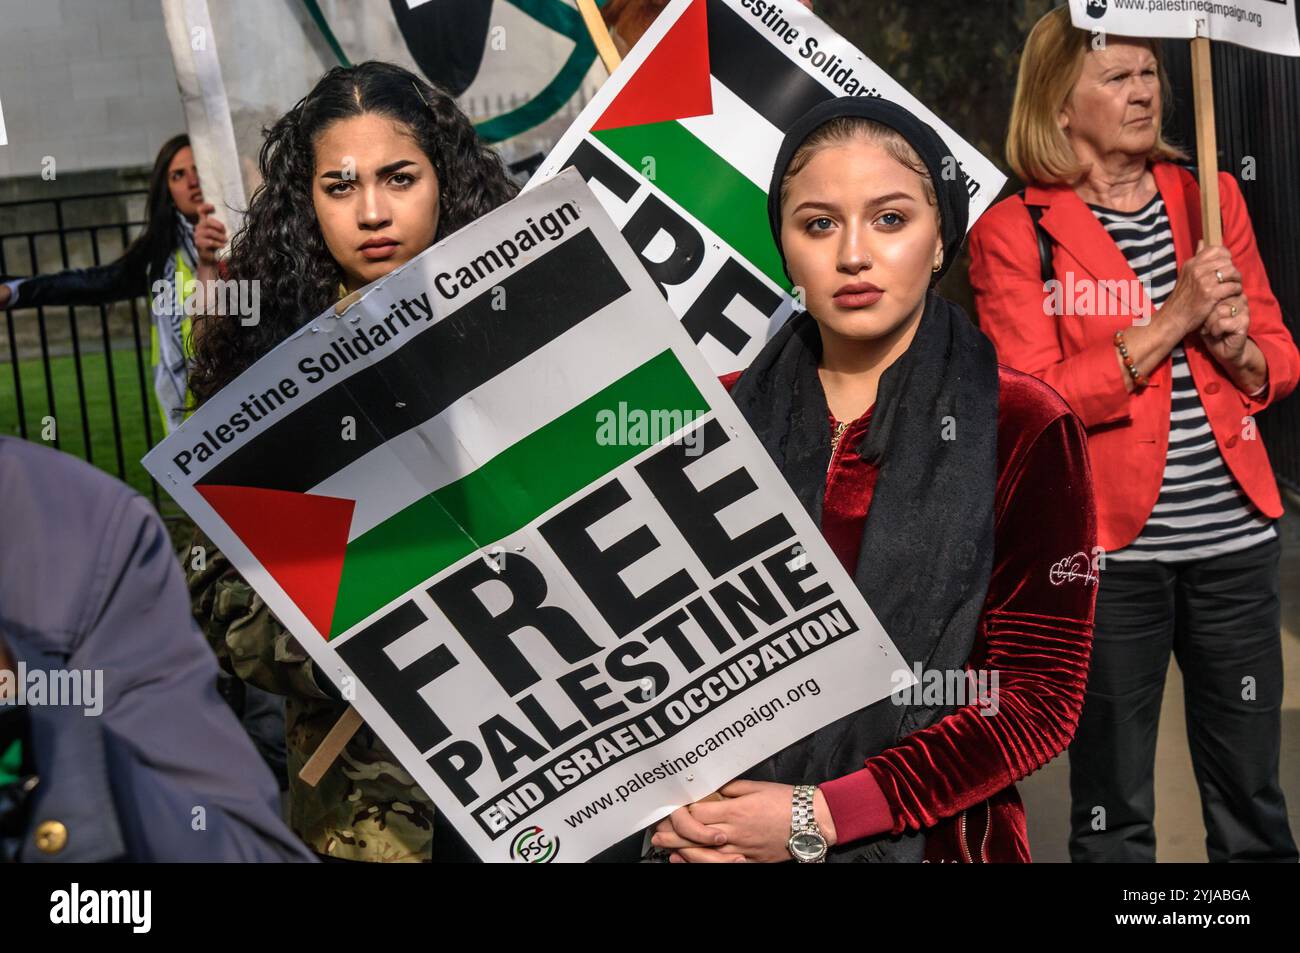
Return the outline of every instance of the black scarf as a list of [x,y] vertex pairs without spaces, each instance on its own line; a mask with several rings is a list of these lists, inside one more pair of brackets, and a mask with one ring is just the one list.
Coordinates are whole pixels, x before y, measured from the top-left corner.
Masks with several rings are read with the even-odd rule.
[[[856,450],[879,470],[860,546],[855,583],[908,664],[929,671],[961,670],[969,659],[992,568],[994,499],[997,479],[998,374],[994,347],[958,307],[930,291],[910,348],[882,374],[869,430]],[[795,316],[771,339],[731,390],[736,403],[814,521],[819,527],[831,445],[827,401],[817,372],[822,345],[815,319],[803,312]],[[896,704],[889,697],[820,729],[744,774],[745,778],[794,784],[823,782],[852,772],[870,758],[949,713],[952,707]],[[875,98],[837,99],[818,107],[790,130],[772,175],[774,193],[795,149],[812,130],[834,115],[865,115],[901,131],[931,168],[939,167],[946,150],[932,130],[895,105]],[[918,833],[894,838],[882,836],[832,849],[830,860],[922,861],[925,835]],[[953,259],[965,233],[966,189],[932,172],[940,198],[947,264]],[[779,244],[779,208],[771,222]]]

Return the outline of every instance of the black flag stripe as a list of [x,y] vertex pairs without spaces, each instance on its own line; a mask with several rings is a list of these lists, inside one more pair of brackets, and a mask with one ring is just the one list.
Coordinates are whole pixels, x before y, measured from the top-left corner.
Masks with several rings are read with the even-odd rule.
[[[396,436],[427,421],[470,392],[626,294],[629,287],[590,229],[585,229],[497,283],[504,291],[504,308],[492,307],[501,296],[491,289],[424,331],[399,350],[333,385],[287,417],[272,424],[198,479],[200,484],[241,486],[304,492]],[[355,420],[355,439],[341,439],[344,417]]]
[[741,15],[720,0],[708,0],[708,42],[711,74],[739,98],[783,132],[812,107],[834,97],[833,93],[759,34],[763,27],[752,19]]

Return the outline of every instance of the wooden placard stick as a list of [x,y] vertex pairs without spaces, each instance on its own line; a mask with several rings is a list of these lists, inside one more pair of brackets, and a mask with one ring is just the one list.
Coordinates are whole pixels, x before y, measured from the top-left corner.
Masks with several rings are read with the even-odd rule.
[[1198,36],[1191,40],[1191,50],[1199,179],[1201,197],[1202,233],[1207,245],[1222,245],[1222,224],[1220,210],[1217,152],[1210,42],[1208,37]]
[[341,317],[348,309],[359,301],[362,295],[362,290],[359,289],[346,295],[335,303],[335,315]]
[[608,72],[612,74],[621,61],[620,57],[594,0],[577,0],[577,5],[603,64]]
[[362,724],[364,720],[354,707],[350,706],[330,730],[299,772],[299,779],[314,788]]

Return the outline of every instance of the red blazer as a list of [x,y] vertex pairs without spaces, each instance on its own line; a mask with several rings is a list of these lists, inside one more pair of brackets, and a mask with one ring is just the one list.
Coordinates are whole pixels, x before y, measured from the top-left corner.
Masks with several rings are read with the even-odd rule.
[[[1093,292],[1108,295],[1111,315],[1057,315],[1045,312],[1037,239],[1026,205],[1045,205],[1040,224],[1053,237],[1053,271],[1066,292],[1084,282],[1137,281],[1122,252],[1084,202],[1068,186],[1032,187],[993,206],[975,225],[970,235],[972,282],[981,329],[994,341],[1001,362],[1045,380],[1068,402],[1085,425],[1096,492],[1100,546],[1109,552],[1134,541],[1152,512],[1163,479],[1170,420],[1171,359],[1150,372],[1150,386],[1129,395],[1113,342],[1114,330],[1132,325],[1132,307],[1125,313],[1112,288],[1097,284]],[[1283,320],[1260,259],[1244,198],[1231,174],[1219,174],[1224,241],[1242,275],[1250,310],[1250,336],[1266,358],[1270,383],[1264,394],[1253,401],[1233,383],[1194,333],[1183,339],[1190,371],[1226,465],[1245,494],[1266,517],[1279,518],[1283,509],[1266,450],[1253,427],[1244,437],[1245,419],[1292,392],[1300,378],[1300,354]],[[1201,232],[1199,190],[1194,175],[1173,164],[1160,162],[1151,168],[1169,217],[1179,267],[1194,254]],[[1143,289],[1139,294],[1143,307],[1151,308]]]

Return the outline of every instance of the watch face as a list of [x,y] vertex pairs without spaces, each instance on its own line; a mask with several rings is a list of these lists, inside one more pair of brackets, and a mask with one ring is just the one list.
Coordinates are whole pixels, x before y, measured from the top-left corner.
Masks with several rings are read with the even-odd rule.
[[826,840],[818,831],[801,831],[793,834],[788,842],[789,850],[796,859],[802,861],[813,861],[818,859],[826,852]]

